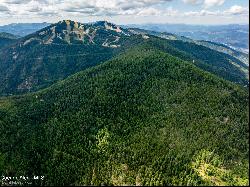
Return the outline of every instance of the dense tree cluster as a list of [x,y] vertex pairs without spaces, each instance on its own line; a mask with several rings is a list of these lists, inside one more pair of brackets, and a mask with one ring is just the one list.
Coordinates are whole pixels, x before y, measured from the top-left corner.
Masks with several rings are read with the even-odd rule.
[[197,67],[191,63],[172,56],[176,51],[171,51],[168,55],[149,43],[131,49],[111,60],[78,73],[43,90],[22,96],[16,96],[0,99],[0,171],[2,176],[44,176],[44,180],[32,180],[32,184],[45,185],[233,185],[248,185],[249,160],[248,127],[248,92],[242,87],[220,78]]
[[14,35],[8,33],[2,32],[0,32],[0,49],[4,48],[4,47],[8,46],[16,41],[17,37]]

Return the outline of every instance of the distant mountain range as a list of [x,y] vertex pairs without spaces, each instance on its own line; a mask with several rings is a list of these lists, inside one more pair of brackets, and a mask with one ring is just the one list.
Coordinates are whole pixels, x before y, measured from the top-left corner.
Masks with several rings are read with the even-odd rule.
[[126,27],[139,28],[153,31],[162,32],[167,32],[176,34],[182,36],[188,37],[195,40],[204,40],[223,44],[230,47],[243,52],[248,53],[249,53],[249,25],[236,25],[238,24],[229,25],[207,26],[199,25],[173,24],[133,24],[129,25],[126,25]]
[[35,32],[45,27],[50,25],[50,23],[12,23],[12,24],[1,26],[0,27],[0,32],[5,32],[10,33],[14,35],[22,37]]

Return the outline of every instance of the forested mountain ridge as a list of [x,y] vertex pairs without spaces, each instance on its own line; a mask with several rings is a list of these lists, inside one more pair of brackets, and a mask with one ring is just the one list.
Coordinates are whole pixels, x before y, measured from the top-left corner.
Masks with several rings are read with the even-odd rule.
[[0,173],[9,176],[44,176],[44,180],[30,181],[34,184],[43,185],[245,185],[249,183],[248,174],[249,170],[248,117],[248,93],[246,89],[217,77],[196,67],[192,64],[158,50],[152,43],[148,43],[132,49],[121,55],[109,61],[78,73],[48,88],[35,93],[19,96],[4,98],[0,99],[0,118],[1,130],[0,144],[1,148],[0,159]]
[[18,37],[18,36],[8,33],[4,32],[0,32],[0,37],[5,38],[13,39],[17,39]]
[[160,50],[167,52],[183,60],[190,61],[199,67],[218,76],[230,81],[240,84],[244,86],[248,86],[248,78],[245,70],[247,66],[239,60],[231,56],[196,44],[178,40],[173,40],[163,39],[149,34],[139,33],[134,29],[124,29],[114,24],[103,21],[92,23],[84,24],[68,20],[64,20],[36,32],[20,39],[10,46],[0,50],[0,83],[0,95],[10,95],[31,92],[47,87],[58,81],[63,79],[75,73],[104,62],[134,46],[145,43],[151,43]]
[[180,36],[184,36],[195,40],[203,40],[224,44],[238,51],[241,51],[245,53],[249,53],[249,24],[245,24],[243,25],[239,24],[221,25],[199,25],[177,24],[141,24],[143,25],[137,24],[139,25],[127,25],[126,27],[140,28],[153,31],[162,32],[174,33]]
[[[249,55],[248,53],[244,53],[231,48],[225,45],[209,41],[199,40],[194,42],[198,43],[197,44],[205,46],[218,51],[221,52],[228,54],[234,57],[235,57],[243,62],[249,67]],[[249,72],[248,73],[249,75]]]
[[0,32],[0,49],[5,47],[15,42],[15,41],[18,37],[9,33],[4,32]]
[[[157,36],[165,39],[172,40],[180,40],[186,42],[195,43],[195,44],[204,46],[217,51],[220,52],[227,54],[238,59],[244,63],[248,66],[249,66],[249,55],[245,53],[238,51],[227,46],[223,44],[213,42],[209,41],[201,40],[195,40],[182,36],[180,36],[175,34],[164,32],[159,32],[141,29],[135,28],[129,28],[127,29],[135,31],[139,34],[147,34]],[[246,70],[248,70],[248,68],[243,66],[240,67]],[[247,72],[248,74],[250,73],[248,72]]]

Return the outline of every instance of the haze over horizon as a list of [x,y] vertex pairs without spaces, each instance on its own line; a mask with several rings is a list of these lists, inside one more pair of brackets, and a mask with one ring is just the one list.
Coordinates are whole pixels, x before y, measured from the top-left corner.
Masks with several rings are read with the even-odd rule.
[[[159,24],[159,25],[163,24],[175,25],[182,25],[199,26],[221,26],[226,25],[224,26],[231,25],[249,25],[249,23],[235,23],[215,24],[200,24],[184,23],[180,23],[160,22],[150,22],[140,23],[136,23],[120,24],[119,22],[115,22],[109,21],[107,22],[113,23],[117,25],[152,25],[150,24],[155,25]],[[43,23],[48,24],[52,24],[56,23],[60,21],[67,20],[76,21],[74,20],[68,19],[64,19],[56,22],[15,22],[9,23],[2,25],[0,23],[0,26],[5,26],[13,24],[41,24]],[[91,21],[89,21],[83,22],[79,21],[77,22],[84,23],[91,23]],[[106,20],[100,20],[102,19],[94,21],[92,22],[104,21],[108,21]]]
[[130,0],[107,0],[103,1],[99,0],[71,0],[73,1],[65,0],[0,0],[0,25],[6,25],[12,23],[39,23],[43,22],[54,23],[63,20],[72,20],[84,23],[88,22],[92,22],[100,20],[106,20],[118,24],[132,24],[155,23],[184,24],[199,25],[216,25],[239,24],[249,24],[249,2],[246,0],[138,0],[134,1]]

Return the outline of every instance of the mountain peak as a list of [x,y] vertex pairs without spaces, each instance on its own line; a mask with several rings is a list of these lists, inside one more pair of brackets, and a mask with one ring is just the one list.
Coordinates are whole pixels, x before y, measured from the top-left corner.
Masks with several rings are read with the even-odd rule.
[[99,21],[92,23],[87,23],[85,24],[78,22],[70,20],[62,20],[43,29],[25,38],[25,41],[23,41],[23,45],[27,45],[35,42],[41,44],[87,44],[85,45],[95,44],[100,45],[104,47],[108,47],[115,48],[120,47],[120,38],[130,36],[134,34],[128,30],[120,27],[112,23],[105,21]]
[[107,21],[103,20],[104,21],[97,21],[93,23],[93,25],[98,26],[105,26],[105,24],[109,24],[109,25],[113,24]]
[[64,30],[73,31],[74,29],[77,30],[84,30],[84,28],[89,28],[91,27],[97,29],[95,30],[101,29],[110,30],[118,32],[118,33],[126,29],[123,29],[115,24],[112,23],[107,21],[97,21],[93,23],[88,23],[82,24],[82,23],[70,20],[62,20],[55,24],[50,25],[53,26],[55,26]]
[[107,27],[108,26],[119,27],[115,24],[107,21],[96,21],[96,23],[95,21],[93,25],[96,26]]
[[29,35],[22,40],[20,46],[33,45],[41,44],[46,45],[54,44],[61,45],[65,44],[66,45],[72,44],[83,45],[95,45],[112,48],[117,48],[122,46],[122,42],[124,38],[129,37],[133,35],[141,35],[144,40],[148,39],[149,37],[143,34],[137,33],[132,31],[128,29],[121,28],[121,27],[107,21],[99,21],[92,23],[85,23],[85,24],[78,22],[70,20],[62,20],[43,29],[33,34]]

